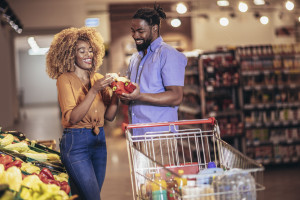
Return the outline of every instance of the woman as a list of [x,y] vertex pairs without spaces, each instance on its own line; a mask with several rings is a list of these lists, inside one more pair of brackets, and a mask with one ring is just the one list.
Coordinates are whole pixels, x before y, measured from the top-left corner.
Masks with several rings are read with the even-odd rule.
[[108,86],[114,79],[109,76],[104,76],[96,72],[102,63],[103,58],[105,51],[101,35],[92,28],[83,27],[78,29],[74,28],[65,29],[56,35],[51,45],[46,59],[47,63],[47,72],[50,77],[57,80],[58,98],[62,114],[62,124],[64,129],[62,138],[60,144],[61,159],[66,168],[67,172],[79,191],[80,199],[92,200],[100,200],[100,192],[105,176],[107,156],[105,136],[103,128],[104,123],[104,119],[111,121],[115,118],[118,106],[118,97],[114,94],[110,95]]

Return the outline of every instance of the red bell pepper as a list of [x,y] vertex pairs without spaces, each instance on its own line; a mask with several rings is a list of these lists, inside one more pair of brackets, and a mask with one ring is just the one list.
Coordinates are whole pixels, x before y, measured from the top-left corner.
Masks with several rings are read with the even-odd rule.
[[50,179],[48,179],[48,184],[54,184],[60,187],[61,186],[59,182],[59,181],[54,180]]
[[136,88],[136,86],[134,84],[129,81],[125,82],[125,90],[126,90],[130,93],[132,93]]
[[13,166],[15,166],[19,168],[21,168],[23,161],[19,160],[16,160],[6,165],[5,166],[5,170]]
[[63,184],[65,185],[61,185],[60,188],[60,189],[64,191],[69,195],[71,189],[69,185],[67,184]]
[[10,163],[13,162],[13,158],[11,156],[7,155],[0,157],[0,164],[3,164],[5,166]]
[[55,180],[54,179],[54,177],[50,170],[47,168],[43,168],[40,173],[41,174],[47,175],[45,176],[49,179]]
[[124,82],[120,81],[116,81],[112,82],[110,86],[115,93],[121,95],[123,93],[129,94],[127,93],[130,93],[125,90],[125,86]]

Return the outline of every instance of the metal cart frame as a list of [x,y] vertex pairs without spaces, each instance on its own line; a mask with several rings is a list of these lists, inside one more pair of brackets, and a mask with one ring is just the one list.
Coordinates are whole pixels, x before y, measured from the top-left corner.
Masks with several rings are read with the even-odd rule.
[[[209,119],[189,120],[185,120],[173,122],[152,123],[144,124],[124,124],[127,142],[127,146],[130,168],[131,179],[133,195],[133,199],[143,199],[143,192],[141,186],[148,181],[153,182],[154,180],[152,175],[157,172],[164,174],[168,171],[177,177],[182,177],[176,172],[180,169],[184,169],[186,173],[183,177],[189,179],[194,179],[199,178],[198,172],[206,168],[209,162],[215,162],[218,167],[228,170],[236,168],[243,169],[236,173],[249,173],[255,179],[255,187],[246,189],[244,192],[255,191],[260,191],[265,189],[263,185],[263,173],[264,169],[262,165],[249,158],[225,142],[220,137],[220,132],[219,127],[215,118],[207,118]],[[143,135],[133,136],[130,130],[138,128],[157,127],[168,126],[170,131],[148,132]],[[223,196],[237,192],[232,190],[228,191],[216,191],[212,194],[203,194],[199,196],[210,196],[214,195],[219,198],[214,199],[228,199]],[[202,199],[199,197],[191,197],[178,194],[180,199]],[[187,130],[181,127],[188,126]]]

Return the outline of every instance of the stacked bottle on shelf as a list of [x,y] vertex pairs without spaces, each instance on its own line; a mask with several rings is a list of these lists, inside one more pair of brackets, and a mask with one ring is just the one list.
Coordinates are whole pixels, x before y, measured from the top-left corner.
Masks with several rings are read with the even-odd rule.
[[300,71],[299,44],[288,44],[284,45],[262,45],[241,47],[237,48],[236,54],[240,63],[243,89],[243,102],[246,136],[247,154],[258,161],[265,164],[274,163],[291,162],[295,162],[299,161],[300,155],[300,89]]

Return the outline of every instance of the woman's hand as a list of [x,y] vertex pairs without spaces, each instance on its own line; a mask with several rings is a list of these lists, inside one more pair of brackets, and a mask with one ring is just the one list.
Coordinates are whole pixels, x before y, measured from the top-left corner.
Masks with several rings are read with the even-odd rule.
[[107,75],[106,76],[96,81],[91,89],[92,89],[97,93],[104,89],[111,84],[114,80],[115,79],[111,76]]

